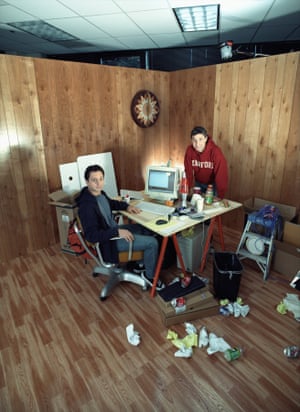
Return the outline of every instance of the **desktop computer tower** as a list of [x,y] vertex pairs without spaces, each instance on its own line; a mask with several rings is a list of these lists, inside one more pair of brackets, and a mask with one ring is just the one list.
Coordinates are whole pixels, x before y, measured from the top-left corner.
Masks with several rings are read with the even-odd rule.
[[[182,255],[186,271],[191,272],[198,271],[200,266],[204,247],[209,226],[203,223],[193,226],[191,233],[189,233],[190,229],[182,232],[177,235],[178,244]],[[180,268],[180,263],[177,257],[177,267]]]

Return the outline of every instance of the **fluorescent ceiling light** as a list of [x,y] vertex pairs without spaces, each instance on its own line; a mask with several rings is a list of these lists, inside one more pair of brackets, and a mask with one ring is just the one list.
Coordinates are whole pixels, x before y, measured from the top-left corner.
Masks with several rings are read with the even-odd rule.
[[77,39],[77,38],[41,20],[37,20],[33,21],[27,21],[21,22],[7,23],[11,26],[36,36],[45,40],[52,41],[52,42],[68,40],[73,40]]
[[204,5],[192,7],[182,7],[173,9],[182,31],[185,32],[198,31],[217,30],[219,25],[219,4],[215,4],[213,5]]

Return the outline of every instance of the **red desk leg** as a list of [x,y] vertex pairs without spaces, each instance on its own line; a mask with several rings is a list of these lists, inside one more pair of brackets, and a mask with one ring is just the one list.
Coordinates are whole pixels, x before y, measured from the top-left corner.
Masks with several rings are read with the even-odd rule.
[[153,285],[150,293],[151,297],[154,297],[156,289],[157,282],[159,278],[160,273],[163,260],[165,253],[166,248],[168,240],[168,237],[163,237],[163,242],[162,240],[161,248],[157,263],[154,277],[153,281]]

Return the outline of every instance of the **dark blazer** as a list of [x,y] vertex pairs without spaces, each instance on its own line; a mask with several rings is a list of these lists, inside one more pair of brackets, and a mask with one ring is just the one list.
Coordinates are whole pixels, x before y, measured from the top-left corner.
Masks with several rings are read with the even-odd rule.
[[[110,227],[107,223],[99,208],[96,198],[89,191],[87,187],[84,187],[76,199],[76,201],[78,208],[78,213],[84,233],[86,239],[90,242],[94,243],[99,242],[100,248],[104,261],[112,263],[118,263],[118,253],[115,242],[110,240],[112,237],[118,237],[118,227]],[[103,190],[102,193],[107,199],[110,205],[111,211],[125,210],[128,208],[128,204],[122,201],[114,200],[108,197],[106,193]]]

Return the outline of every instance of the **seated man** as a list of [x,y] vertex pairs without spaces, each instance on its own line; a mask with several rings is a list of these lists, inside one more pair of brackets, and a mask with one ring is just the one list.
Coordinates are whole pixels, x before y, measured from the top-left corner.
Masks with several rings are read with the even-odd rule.
[[[137,224],[118,225],[113,216],[112,211],[125,210],[130,213],[141,213],[139,209],[123,201],[113,200],[103,191],[104,183],[104,171],[102,167],[98,165],[91,165],[85,171],[85,178],[87,186],[82,189],[76,201],[79,209],[78,213],[87,240],[93,243],[99,242],[101,251],[104,261],[111,263],[118,263],[118,252],[125,251],[129,251],[130,242],[132,242],[132,250],[138,250],[143,251],[145,270],[141,275],[151,287],[152,286],[158,254],[158,241],[148,230]],[[157,290],[160,290],[165,286],[159,279],[157,285]],[[116,237],[120,238],[112,241],[111,239]]]

